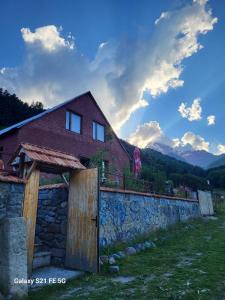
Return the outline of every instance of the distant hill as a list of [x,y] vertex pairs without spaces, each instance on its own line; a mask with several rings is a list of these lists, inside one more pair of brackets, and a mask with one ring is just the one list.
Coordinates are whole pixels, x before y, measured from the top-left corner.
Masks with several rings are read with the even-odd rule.
[[[150,148],[141,149],[141,154],[142,168],[141,177],[146,180],[156,182],[160,188],[166,180],[172,180],[175,186],[184,185],[191,187],[194,189],[209,189],[207,182],[209,179],[211,186],[210,188],[225,189],[225,160],[225,155],[222,155],[218,164],[224,164],[224,165],[214,168],[206,170],[202,168],[177,159]],[[123,145],[132,158],[135,146],[130,144],[122,139],[121,141]],[[205,150],[202,154],[201,151],[194,151],[199,155],[205,155]]]
[[224,159],[224,155],[215,155],[211,153],[204,150],[193,150],[191,146],[189,148],[188,146],[183,149],[183,147],[173,148],[167,145],[160,143],[156,142],[153,144],[149,144],[147,147],[162,153],[163,154],[177,159],[186,162],[195,166],[198,166],[205,169],[222,165],[225,165]]
[[187,162],[193,165],[196,165],[206,169],[209,168],[210,164],[214,163],[218,158],[219,156],[213,154],[203,150],[199,150],[195,151],[186,151],[182,153],[181,154],[182,158]]
[[24,102],[18,98],[15,94],[11,94],[6,90],[0,89],[0,129],[7,127],[24,120],[28,118],[38,114],[44,111],[43,104],[40,102],[33,102],[30,106],[29,104]]
[[225,154],[218,156],[218,158],[211,163],[212,164],[209,164],[208,168],[215,168],[223,166],[225,167]]
[[185,161],[185,159],[181,156],[179,152],[175,150],[171,147],[167,145],[161,143],[155,142],[157,143],[147,145],[146,148],[152,149],[161,153],[177,159],[183,161]]
[[225,166],[222,166],[214,168],[208,170],[207,173],[207,178],[209,179],[212,186],[219,189],[225,190]]
[[[194,166],[186,162],[177,159],[159,152],[150,148],[141,149],[142,171],[141,175],[143,179],[150,181],[159,182],[157,183],[162,185],[167,180],[172,180],[175,186],[184,185],[191,187],[194,189],[200,188],[207,189],[207,174],[205,170],[197,166]],[[123,145],[132,158],[135,146],[130,144],[122,139],[121,141]]]

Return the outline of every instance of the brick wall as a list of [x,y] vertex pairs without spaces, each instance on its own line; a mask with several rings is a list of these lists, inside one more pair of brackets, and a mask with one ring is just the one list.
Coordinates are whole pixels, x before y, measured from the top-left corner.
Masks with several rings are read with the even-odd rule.
[[[13,134],[12,136],[0,138],[0,146],[2,145],[10,153],[14,152],[21,142],[26,142],[55,149],[80,157],[85,157],[89,158],[105,148],[108,152],[106,159],[118,169],[122,171],[125,167],[129,166],[129,158],[127,154],[120,144],[116,136],[112,133],[112,139],[108,140],[104,143],[99,141],[93,140],[92,135],[92,122],[94,121],[98,122],[106,127],[106,132],[110,127],[103,115],[89,94],[85,94],[59,109],[40,118],[20,128],[17,134]],[[78,134],[65,129],[66,121],[66,113],[67,109],[76,113],[82,116],[82,134]]]

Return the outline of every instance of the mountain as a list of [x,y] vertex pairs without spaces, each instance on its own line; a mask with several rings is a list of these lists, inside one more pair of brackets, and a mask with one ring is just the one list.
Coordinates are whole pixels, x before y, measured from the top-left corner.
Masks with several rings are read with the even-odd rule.
[[161,143],[155,142],[157,143],[147,145],[146,147],[148,150],[148,148],[159,152],[165,155],[167,155],[176,159],[183,161],[185,161],[179,153],[179,152],[175,150],[171,147],[167,145]]
[[[164,185],[167,180],[172,181],[175,186],[184,185],[191,187],[194,189],[200,188],[207,189],[206,180],[206,171],[199,167],[190,164],[179,159],[179,160],[170,156],[163,154],[160,152],[150,148],[143,148],[145,149],[140,149],[141,153],[142,169],[141,174],[141,178],[145,180],[153,182],[157,186],[157,190],[160,191]],[[131,157],[133,157],[133,153],[135,146],[130,144],[122,139],[121,142]]]
[[191,146],[179,147],[173,148],[167,145],[161,143],[155,142],[154,144],[150,144],[145,148],[150,148],[159,152],[165,155],[175,158],[184,162],[186,162],[195,166],[198,166],[205,169],[218,166],[225,165],[225,155],[215,155],[204,150],[193,150],[192,151]]
[[[158,145],[154,148],[161,150],[160,152],[153,149],[149,148],[140,149],[141,153],[142,169],[141,174],[141,178],[148,181],[154,182],[158,188],[158,192],[164,186],[165,181],[169,180],[173,182],[174,186],[185,185],[194,189],[209,189],[207,182],[208,179],[211,184],[211,188],[215,188],[220,189],[225,187],[225,165],[212,169],[204,170],[203,168],[190,164],[179,159],[179,160],[168,155],[162,154],[161,151],[166,149],[170,151],[167,147],[162,147],[165,145]],[[122,139],[121,142],[131,157],[133,157],[133,153],[135,146],[130,144]],[[208,159],[212,158],[206,154],[209,153],[204,150],[202,154],[201,151],[192,151],[197,153],[197,154],[200,159],[203,155]],[[222,154],[221,160],[223,163],[225,161],[225,155]],[[187,153],[189,151],[186,151],[186,156],[188,156]],[[223,162],[222,158],[224,158]]]
[[187,151],[183,152],[180,154],[185,161],[193,165],[196,165],[201,167],[205,169],[207,169],[209,166],[211,164],[218,159],[218,156],[203,150],[196,150],[194,151]]
[[223,155],[217,156],[217,159],[213,161],[213,162],[209,164],[208,168],[215,168],[223,166],[225,167],[225,154],[221,154]]

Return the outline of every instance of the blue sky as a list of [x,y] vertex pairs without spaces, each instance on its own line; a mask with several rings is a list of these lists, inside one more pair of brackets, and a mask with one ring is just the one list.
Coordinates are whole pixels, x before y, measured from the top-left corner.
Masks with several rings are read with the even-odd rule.
[[[142,147],[154,142],[161,142],[173,147],[201,149],[216,153],[225,153],[225,71],[225,2],[216,0],[207,1],[199,0],[194,2],[180,0],[104,1],[20,1],[1,1],[1,5],[0,32],[1,43],[0,52],[0,86],[14,92],[25,101],[42,100],[47,108],[87,90],[91,90],[105,113],[120,136]],[[215,121],[208,125],[207,116],[214,116]]]

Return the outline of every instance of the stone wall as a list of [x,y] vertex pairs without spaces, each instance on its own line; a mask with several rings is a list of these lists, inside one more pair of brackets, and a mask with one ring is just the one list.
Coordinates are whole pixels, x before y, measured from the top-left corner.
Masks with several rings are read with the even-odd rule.
[[21,217],[22,215],[22,207],[24,195],[24,184],[20,183],[10,182],[1,182],[0,180],[0,220],[7,217],[10,218],[17,217]]
[[180,221],[184,221],[190,218],[200,217],[199,203],[196,201],[166,198],[162,196],[161,197],[157,197],[118,192],[101,191],[100,196],[100,246],[104,247],[116,241],[124,241],[132,239],[136,236],[141,235],[153,230],[160,228],[165,228],[169,225]]
[[64,264],[65,257],[66,241],[67,219],[67,207],[68,191],[66,187],[60,188],[56,187],[51,189],[40,189],[39,194],[37,217],[36,231],[35,244],[42,244],[42,250],[51,252],[51,264],[60,266]]
[[[101,189],[100,194],[100,246],[104,247],[116,241],[123,241],[128,240],[145,233],[160,228],[165,228],[171,224],[200,216],[199,203],[195,201],[165,197],[154,196],[123,192],[112,192],[105,189]],[[59,185],[52,188],[41,189],[39,195],[38,213],[36,233],[36,242],[41,241],[45,245],[45,250],[52,251],[52,263],[56,265],[63,265],[65,256],[66,242],[67,214],[67,210],[68,192],[67,188]]]

